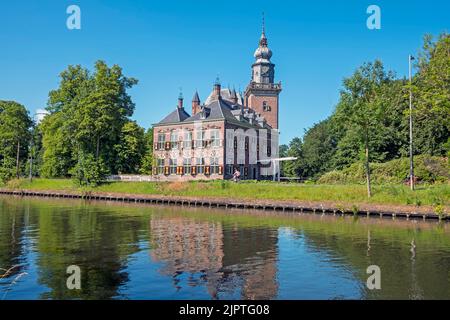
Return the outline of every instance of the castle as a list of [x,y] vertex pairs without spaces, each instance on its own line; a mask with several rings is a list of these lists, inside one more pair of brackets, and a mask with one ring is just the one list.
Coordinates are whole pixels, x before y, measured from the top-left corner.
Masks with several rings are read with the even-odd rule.
[[275,65],[271,62],[272,52],[269,48],[263,21],[262,33],[259,41],[259,45],[254,54],[255,61],[252,65],[252,75],[251,80],[243,94],[233,89],[222,88],[219,79],[215,81],[212,92],[202,104],[198,92],[193,95],[191,115],[186,111],[183,102],[183,97],[180,93],[176,109],[159,122],[154,125],[154,158],[153,175],[163,180],[189,180],[230,179],[237,168],[241,172],[241,179],[271,179],[275,172],[273,163],[267,160],[278,156],[279,96],[282,89],[280,83],[275,83]]

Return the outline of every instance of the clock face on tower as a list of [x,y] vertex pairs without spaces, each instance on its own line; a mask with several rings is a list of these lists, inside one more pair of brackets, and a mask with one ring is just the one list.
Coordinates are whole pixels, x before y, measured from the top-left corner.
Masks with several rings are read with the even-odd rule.
[[269,74],[269,67],[267,66],[262,66],[261,71],[261,75],[264,76],[268,76]]

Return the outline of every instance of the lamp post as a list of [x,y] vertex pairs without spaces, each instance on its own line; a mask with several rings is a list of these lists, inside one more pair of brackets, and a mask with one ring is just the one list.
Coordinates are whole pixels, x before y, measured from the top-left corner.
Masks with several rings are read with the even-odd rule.
[[415,58],[411,55],[410,54],[408,59],[409,61],[409,137],[410,164],[410,186],[411,190],[414,190],[414,172],[413,151],[413,136],[412,109],[412,62]]

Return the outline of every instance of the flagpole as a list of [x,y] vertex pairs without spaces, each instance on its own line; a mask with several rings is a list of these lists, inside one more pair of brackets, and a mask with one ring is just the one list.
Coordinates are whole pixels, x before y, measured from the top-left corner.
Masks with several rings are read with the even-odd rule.
[[410,140],[409,138],[410,164],[410,187],[413,192],[414,190],[414,172],[413,151],[413,136],[412,109],[412,67],[411,63],[414,58],[412,55],[409,55],[409,132]]

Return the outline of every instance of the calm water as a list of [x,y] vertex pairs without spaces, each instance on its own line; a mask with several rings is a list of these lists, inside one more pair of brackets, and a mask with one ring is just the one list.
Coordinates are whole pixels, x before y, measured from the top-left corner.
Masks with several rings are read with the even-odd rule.
[[[110,203],[0,197],[0,268],[6,269],[16,266],[9,275],[0,280],[0,299],[380,299],[450,299],[450,225],[446,224],[376,219],[323,217],[310,215],[290,216],[250,212],[125,205]],[[66,267],[77,264],[81,269],[81,290],[68,290],[66,286]],[[381,290],[368,290],[366,268],[370,265],[378,265],[381,269]]]

